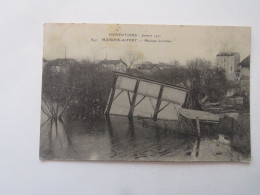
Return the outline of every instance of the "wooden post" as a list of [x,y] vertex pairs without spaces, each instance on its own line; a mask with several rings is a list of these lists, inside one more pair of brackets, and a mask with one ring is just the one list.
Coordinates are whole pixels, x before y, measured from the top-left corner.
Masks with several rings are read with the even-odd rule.
[[138,86],[139,88],[140,79],[137,79],[134,90],[133,96],[131,101],[130,108],[128,115],[128,118],[131,119],[133,118],[133,114],[135,106],[135,101],[136,101]]
[[189,104],[190,94],[191,93],[187,92],[184,103],[182,107],[184,108],[188,108]]
[[157,119],[157,118],[159,111],[160,108],[162,95],[164,87],[165,86],[161,85],[159,93],[157,100],[157,102],[154,112],[153,120],[156,121]]
[[109,98],[105,112],[105,115],[109,115],[110,110],[113,102],[116,88],[115,84],[116,85],[117,78],[118,76],[117,74],[114,78],[113,83],[113,85],[110,92],[110,98]]
[[202,136],[201,135],[200,128],[199,117],[196,117],[196,121],[197,129],[198,137]]
[[200,156],[199,155],[200,143],[200,137],[198,137],[196,149],[196,157]]

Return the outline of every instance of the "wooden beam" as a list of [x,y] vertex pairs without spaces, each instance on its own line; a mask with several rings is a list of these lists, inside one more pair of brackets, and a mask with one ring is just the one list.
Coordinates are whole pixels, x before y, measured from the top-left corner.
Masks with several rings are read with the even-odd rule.
[[131,100],[130,96],[129,91],[127,91],[129,102],[130,106],[131,104]]
[[177,89],[188,92],[190,90],[187,88],[178,86],[170,84],[169,83],[159,82],[155,80],[151,79],[138,76],[139,77],[125,73],[115,71],[114,70],[115,74],[130,78],[136,79],[140,79],[140,80],[148,82],[147,81],[149,81],[151,83],[162,85],[164,85],[164,86],[172,88]]
[[161,85],[159,93],[157,100],[157,102],[154,112],[153,120],[156,121],[157,119],[157,118],[159,111],[160,108],[162,95],[164,87],[165,86]]
[[151,98],[153,97],[149,97],[150,102],[153,109],[154,110],[155,110],[155,106],[154,106]]
[[113,101],[115,101],[115,99],[124,91],[122,90],[115,96],[117,97],[114,97]]
[[146,96],[143,96],[135,105],[135,107],[140,103],[141,103]]
[[109,97],[105,112],[105,115],[109,115],[110,110],[113,102],[116,88],[115,84],[116,86],[116,83],[118,76],[117,74],[114,78],[112,87],[110,93],[110,97]]
[[128,114],[128,118],[132,119],[133,118],[133,114],[135,106],[136,96],[137,98],[137,93],[140,81],[140,79],[137,79],[136,82],[133,95],[130,106],[130,109]]
[[190,93],[188,91],[185,98],[185,101],[182,107],[184,108],[188,108],[189,104],[190,97]]
[[159,110],[158,113],[162,111],[164,109],[170,104],[172,103],[170,102],[169,102]]

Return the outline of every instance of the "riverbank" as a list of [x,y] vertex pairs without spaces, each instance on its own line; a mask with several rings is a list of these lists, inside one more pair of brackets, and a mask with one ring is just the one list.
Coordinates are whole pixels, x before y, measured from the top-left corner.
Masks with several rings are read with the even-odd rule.
[[251,158],[251,151],[250,132],[250,115],[249,113],[245,113],[247,114],[240,115],[237,121],[237,123],[234,129],[233,135],[233,139],[231,144],[233,148],[249,156],[247,157],[250,158]]
[[[235,119],[226,115],[220,119],[220,123],[217,125],[201,125],[201,136],[212,136],[221,134],[225,140],[230,140],[230,144],[232,148],[239,152],[243,153],[249,160],[251,157],[250,128],[250,113],[239,113],[237,119]],[[164,132],[186,136],[197,136],[196,124],[192,123],[188,124],[185,128],[181,127],[178,121],[162,120],[153,121],[152,119],[138,118],[140,119],[135,121],[138,122],[144,127],[148,127],[158,129]]]

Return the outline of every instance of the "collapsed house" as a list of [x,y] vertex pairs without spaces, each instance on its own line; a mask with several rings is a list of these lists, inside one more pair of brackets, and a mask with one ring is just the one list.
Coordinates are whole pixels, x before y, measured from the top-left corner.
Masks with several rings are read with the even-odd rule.
[[189,89],[156,81],[149,79],[140,77],[136,77],[125,73],[115,72],[115,76],[108,100],[105,112],[105,116],[113,115],[126,116],[130,119],[137,118],[149,119],[153,121],[161,120],[166,121],[179,121],[182,126],[189,125],[185,123],[191,122],[197,131],[200,135],[200,123],[214,124],[218,124],[220,120],[220,115],[207,112],[188,109],[191,102],[191,98]]

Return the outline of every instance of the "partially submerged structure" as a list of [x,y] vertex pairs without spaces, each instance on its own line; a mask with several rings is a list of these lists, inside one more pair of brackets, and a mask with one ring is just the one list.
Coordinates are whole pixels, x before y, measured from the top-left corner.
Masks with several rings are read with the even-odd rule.
[[189,90],[186,88],[181,87],[160,82],[145,78],[133,76],[125,73],[116,72],[112,88],[111,89],[105,112],[106,115],[113,115],[128,116],[129,120],[134,117],[146,119],[150,119],[154,121],[160,120],[167,121],[178,121],[185,126],[187,122],[195,123],[199,134],[200,132],[200,122],[205,122],[209,124],[217,124],[220,118],[219,115],[206,112],[188,109],[191,103],[191,98]]

